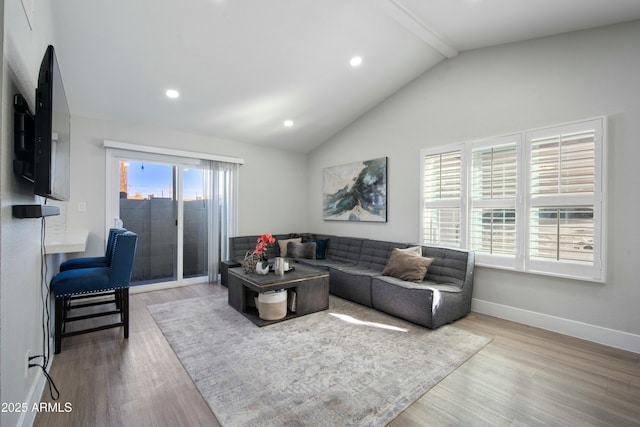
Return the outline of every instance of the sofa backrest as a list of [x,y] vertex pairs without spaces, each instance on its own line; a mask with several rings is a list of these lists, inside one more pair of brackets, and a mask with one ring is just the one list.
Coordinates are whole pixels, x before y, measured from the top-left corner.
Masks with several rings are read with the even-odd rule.
[[[254,235],[248,236],[229,237],[229,247],[230,259],[236,261],[240,262],[244,259],[247,252],[253,252],[255,249],[259,235]],[[268,259],[276,257],[279,253],[277,241],[275,244],[268,246],[266,255]],[[273,236],[277,239],[283,237],[279,236]]]
[[422,254],[426,257],[433,258],[433,262],[429,267],[425,276],[425,280],[437,283],[450,283],[462,288],[467,281],[472,279],[474,260],[473,253],[468,251],[445,248],[426,246],[422,246]]
[[327,258],[340,260],[340,261],[357,263],[359,259],[363,243],[365,239],[359,238],[348,237],[332,236],[329,240],[327,250]]
[[362,245],[361,253],[357,264],[359,267],[376,270],[382,272],[386,266],[389,259],[394,248],[407,248],[408,244],[373,240],[365,240]]
[[[394,248],[405,248],[415,245],[410,244],[382,241],[359,238],[317,234],[313,236],[318,239],[328,239],[327,258],[353,263],[365,268],[383,271]],[[469,251],[429,246],[421,246],[423,256],[434,259],[428,269],[425,280],[441,284],[454,284],[462,289],[466,283],[473,282],[473,272],[475,260],[474,253]],[[246,253],[254,251],[259,235],[229,238],[230,252],[230,259],[240,262],[244,259]],[[279,247],[277,243],[268,247],[267,254],[268,259],[279,256]],[[278,239],[286,239],[292,237],[289,235],[273,235]]]
[[252,235],[254,236],[249,236],[229,237],[229,245],[230,259],[237,261],[241,261],[245,256],[247,252],[255,250],[255,246],[257,241],[258,235]]

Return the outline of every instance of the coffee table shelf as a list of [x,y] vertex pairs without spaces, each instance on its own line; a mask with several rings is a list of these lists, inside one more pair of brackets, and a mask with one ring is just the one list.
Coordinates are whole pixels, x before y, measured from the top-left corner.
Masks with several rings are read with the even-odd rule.
[[[245,273],[238,267],[229,269],[228,286],[228,304],[259,326],[264,326],[319,311],[329,309],[329,272],[297,263],[294,270],[281,276],[271,272],[266,275],[259,275],[255,273]],[[287,314],[283,319],[273,320],[264,320],[259,317],[257,308],[253,306],[252,301],[259,293],[280,289],[294,290],[296,294],[296,311],[292,312],[287,308]]]

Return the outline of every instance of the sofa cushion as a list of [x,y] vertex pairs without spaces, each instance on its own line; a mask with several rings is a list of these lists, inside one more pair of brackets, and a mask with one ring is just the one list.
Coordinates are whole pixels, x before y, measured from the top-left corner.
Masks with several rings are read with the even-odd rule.
[[355,263],[348,263],[337,260],[325,258],[320,260],[316,259],[297,259],[296,262],[313,267],[325,270],[329,270],[331,268],[336,268],[340,269],[349,266],[355,266]]
[[377,276],[372,279],[372,303],[374,308],[387,313],[433,329],[455,320],[467,314],[470,310],[469,306],[464,304],[464,297],[462,289],[454,285],[447,285],[426,281],[420,284],[405,281],[389,276]]
[[433,299],[433,291],[425,286],[405,281],[389,276],[379,276],[372,279],[372,305],[375,309],[426,327],[432,328]]
[[316,256],[316,242],[310,242],[300,243],[289,241],[287,245],[287,257],[295,258],[314,259]]
[[388,276],[392,276],[404,280],[416,283],[421,283],[424,279],[430,264],[433,262],[433,259],[429,258],[410,252],[397,249],[394,249],[382,274]]
[[325,259],[329,240],[327,239],[310,239],[312,240],[307,240],[308,243],[315,243],[316,245],[316,250],[315,259]]
[[335,236],[330,238],[327,250],[327,258],[338,260],[345,263],[357,263],[359,259],[364,239],[359,238]]
[[430,281],[437,283],[450,283],[462,287],[467,279],[467,267],[470,254],[468,251],[464,251],[452,249],[426,246],[422,246],[422,254],[426,257],[433,258],[434,262],[430,266],[424,279]]
[[377,273],[372,270],[360,270],[355,266],[349,267],[341,267],[337,268],[333,267],[329,268],[330,280],[329,278],[330,293],[336,296],[370,307],[372,306],[371,291],[371,280]]
[[393,250],[396,248],[405,248],[408,246],[404,243],[399,243],[374,240],[365,240],[362,245],[360,256],[358,260],[357,265],[361,268],[371,269],[379,272],[383,271]]
[[287,253],[288,243],[291,242],[297,243],[301,243],[302,239],[303,238],[295,238],[291,239],[282,239],[278,240],[279,250],[279,256],[282,257],[287,257]]

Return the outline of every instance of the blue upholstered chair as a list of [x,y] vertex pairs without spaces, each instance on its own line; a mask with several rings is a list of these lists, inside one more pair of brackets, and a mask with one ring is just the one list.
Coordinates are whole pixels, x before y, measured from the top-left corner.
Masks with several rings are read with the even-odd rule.
[[[111,251],[111,266],[78,268],[59,272],[52,280],[51,289],[55,297],[55,354],[59,353],[61,349],[61,341],[63,337],[70,336],[123,326],[125,340],[129,334],[129,289],[138,235],[132,232],[127,231],[115,235]],[[68,322],[119,314],[120,322],[68,332],[66,326]],[[102,311],[73,317],[69,315],[72,310],[84,307],[96,306],[104,304],[115,304],[114,310]],[[95,301],[82,304],[71,304],[71,299],[91,298],[96,296],[113,296],[113,299]]]
[[123,228],[110,228],[107,243],[104,257],[86,257],[74,258],[63,262],[60,266],[60,272],[64,271],[81,268],[103,267],[107,267],[110,265],[111,257],[111,252],[114,240],[116,235],[126,232],[127,230]]

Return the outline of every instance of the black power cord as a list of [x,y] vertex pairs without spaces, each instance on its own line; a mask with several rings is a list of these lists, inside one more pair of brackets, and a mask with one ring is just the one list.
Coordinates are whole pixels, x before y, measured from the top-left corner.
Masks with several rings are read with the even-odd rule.
[[29,357],[28,360],[30,362],[36,359],[42,359],[42,364],[36,363],[29,363],[28,368],[36,367],[40,368],[47,381],[51,398],[55,401],[60,397],[60,393],[53,380],[46,369],[49,364],[51,354],[50,341],[50,322],[51,318],[50,313],[50,287],[47,280],[48,268],[46,259],[45,242],[46,228],[45,217],[42,217],[41,226],[41,298],[43,306],[42,317],[42,331],[43,341],[42,346],[43,350],[43,354]]

